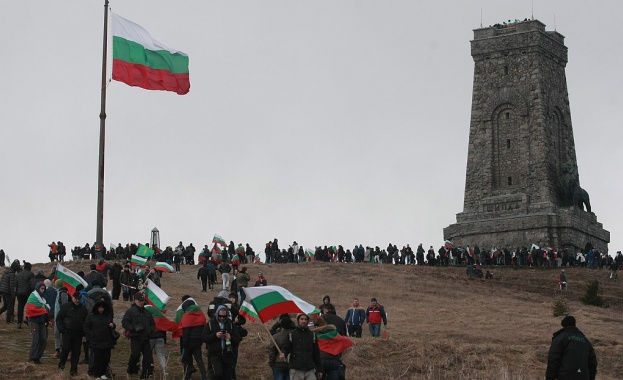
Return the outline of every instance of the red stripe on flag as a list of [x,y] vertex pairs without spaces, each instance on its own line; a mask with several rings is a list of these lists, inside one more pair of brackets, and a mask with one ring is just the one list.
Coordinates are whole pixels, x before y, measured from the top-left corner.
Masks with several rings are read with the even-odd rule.
[[151,90],[159,90],[172,91],[182,95],[187,94],[190,88],[189,73],[174,74],[167,70],[157,69],[153,69],[144,65],[130,63],[120,60],[115,59],[113,62],[113,69],[112,78],[125,83],[131,86],[135,86]]

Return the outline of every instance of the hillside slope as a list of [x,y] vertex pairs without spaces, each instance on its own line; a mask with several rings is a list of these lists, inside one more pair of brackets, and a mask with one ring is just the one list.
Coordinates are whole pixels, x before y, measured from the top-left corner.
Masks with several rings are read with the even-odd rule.
[[[363,338],[355,340],[355,346],[344,355],[348,379],[539,379],[544,377],[548,350],[552,334],[560,328],[560,319],[552,316],[552,304],[559,296],[566,300],[580,328],[594,344],[599,362],[598,379],[618,379],[623,371],[623,341],[621,334],[623,323],[623,289],[620,282],[608,281],[608,271],[567,268],[568,290],[564,292],[557,291],[558,270],[493,267],[495,280],[485,281],[466,278],[464,267],[423,267],[364,264],[315,263],[263,265],[253,264],[248,266],[252,280],[261,269],[270,284],[283,286],[309,302],[318,305],[325,295],[330,295],[339,315],[343,317],[353,297],[358,297],[365,308],[373,296],[384,305],[388,315],[388,339],[371,338],[365,325]],[[5,346],[1,378],[68,379],[68,373],[56,373],[56,359],[49,358],[40,367],[26,363],[30,336],[27,329],[17,330],[14,325],[7,325],[2,317],[0,321],[0,336]],[[258,322],[246,324],[250,334],[241,344],[237,379],[273,379],[267,363],[267,350],[270,340],[264,326]],[[184,294],[192,295],[204,309],[217,291],[201,293],[196,266],[182,266],[182,273],[164,275],[161,286],[172,298],[168,315],[172,317]],[[610,308],[585,307],[579,300],[583,295],[586,283],[598,279]],[[112,363],[115,374],[125,376],[129,347],[128,341],[122,339],[113,351]],[[169,338],[167,346],[169,358],[169,379],[182,379],[182,373],[179,357],[179,342]],[[65,263],[73,271],[87,270],[90,261]],[[129,303],[115,300],[115,315],[119,320]],[[49,274],[52,264],[34,264],[33,270],[41,268]],[[53,337],[51,333],[46,352],[50,357],[53,352]],[[87,379],[85,366],[81,364],[78,378]],[[156,362],[156,375],[162,374]]]

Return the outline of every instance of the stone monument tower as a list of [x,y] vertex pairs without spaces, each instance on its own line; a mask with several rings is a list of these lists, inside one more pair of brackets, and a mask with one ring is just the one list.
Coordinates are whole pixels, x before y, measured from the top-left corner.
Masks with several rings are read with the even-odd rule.
[[536,19],[474,30],[474,39],[471,43],[471,53],[475,63],[469,140],[463,212],[457,214],[457,222],[444,229],[444,238],[450,240],[456,245],[490,247],[496,246],[529,247],[533,243],[543,247],[566,248],[573,253],[593,248],[607,253],[610,235],[597,220],[590,207],[588,193],[580,187],[565,72],[567,61],[567,48],[564,44],[564,36],[555,31],[546,31],[544,24]]

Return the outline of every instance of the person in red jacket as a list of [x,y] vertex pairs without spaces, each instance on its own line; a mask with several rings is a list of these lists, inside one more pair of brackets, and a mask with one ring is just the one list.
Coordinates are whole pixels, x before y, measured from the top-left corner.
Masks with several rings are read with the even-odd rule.
[[385,311],[382,305],[378,303],[376,298],[371,298],[371,302],[370,306],[366,309],[366,321],[369,325],[369,330],[372,337],[380,337],[380,327],[382,322],[385,327],[387,324],[387,319]]

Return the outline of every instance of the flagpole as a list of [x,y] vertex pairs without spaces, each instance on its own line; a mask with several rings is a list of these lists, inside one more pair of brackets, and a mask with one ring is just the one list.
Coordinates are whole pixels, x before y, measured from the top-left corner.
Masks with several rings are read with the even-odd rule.
[[97,210],[96,246],[103,244],[103,212],[104,190],[104,169],[105,135],[106,107],[106,87],[107,75],[106,71],[107,61],[107,46],[108,14],[109,0],[105,0],[104,7],[105,7],[104,18],[103,48],[102,69],[101,94],[101,108],[99,116],[100,120],[99,156],[98,173],[98,187]]

